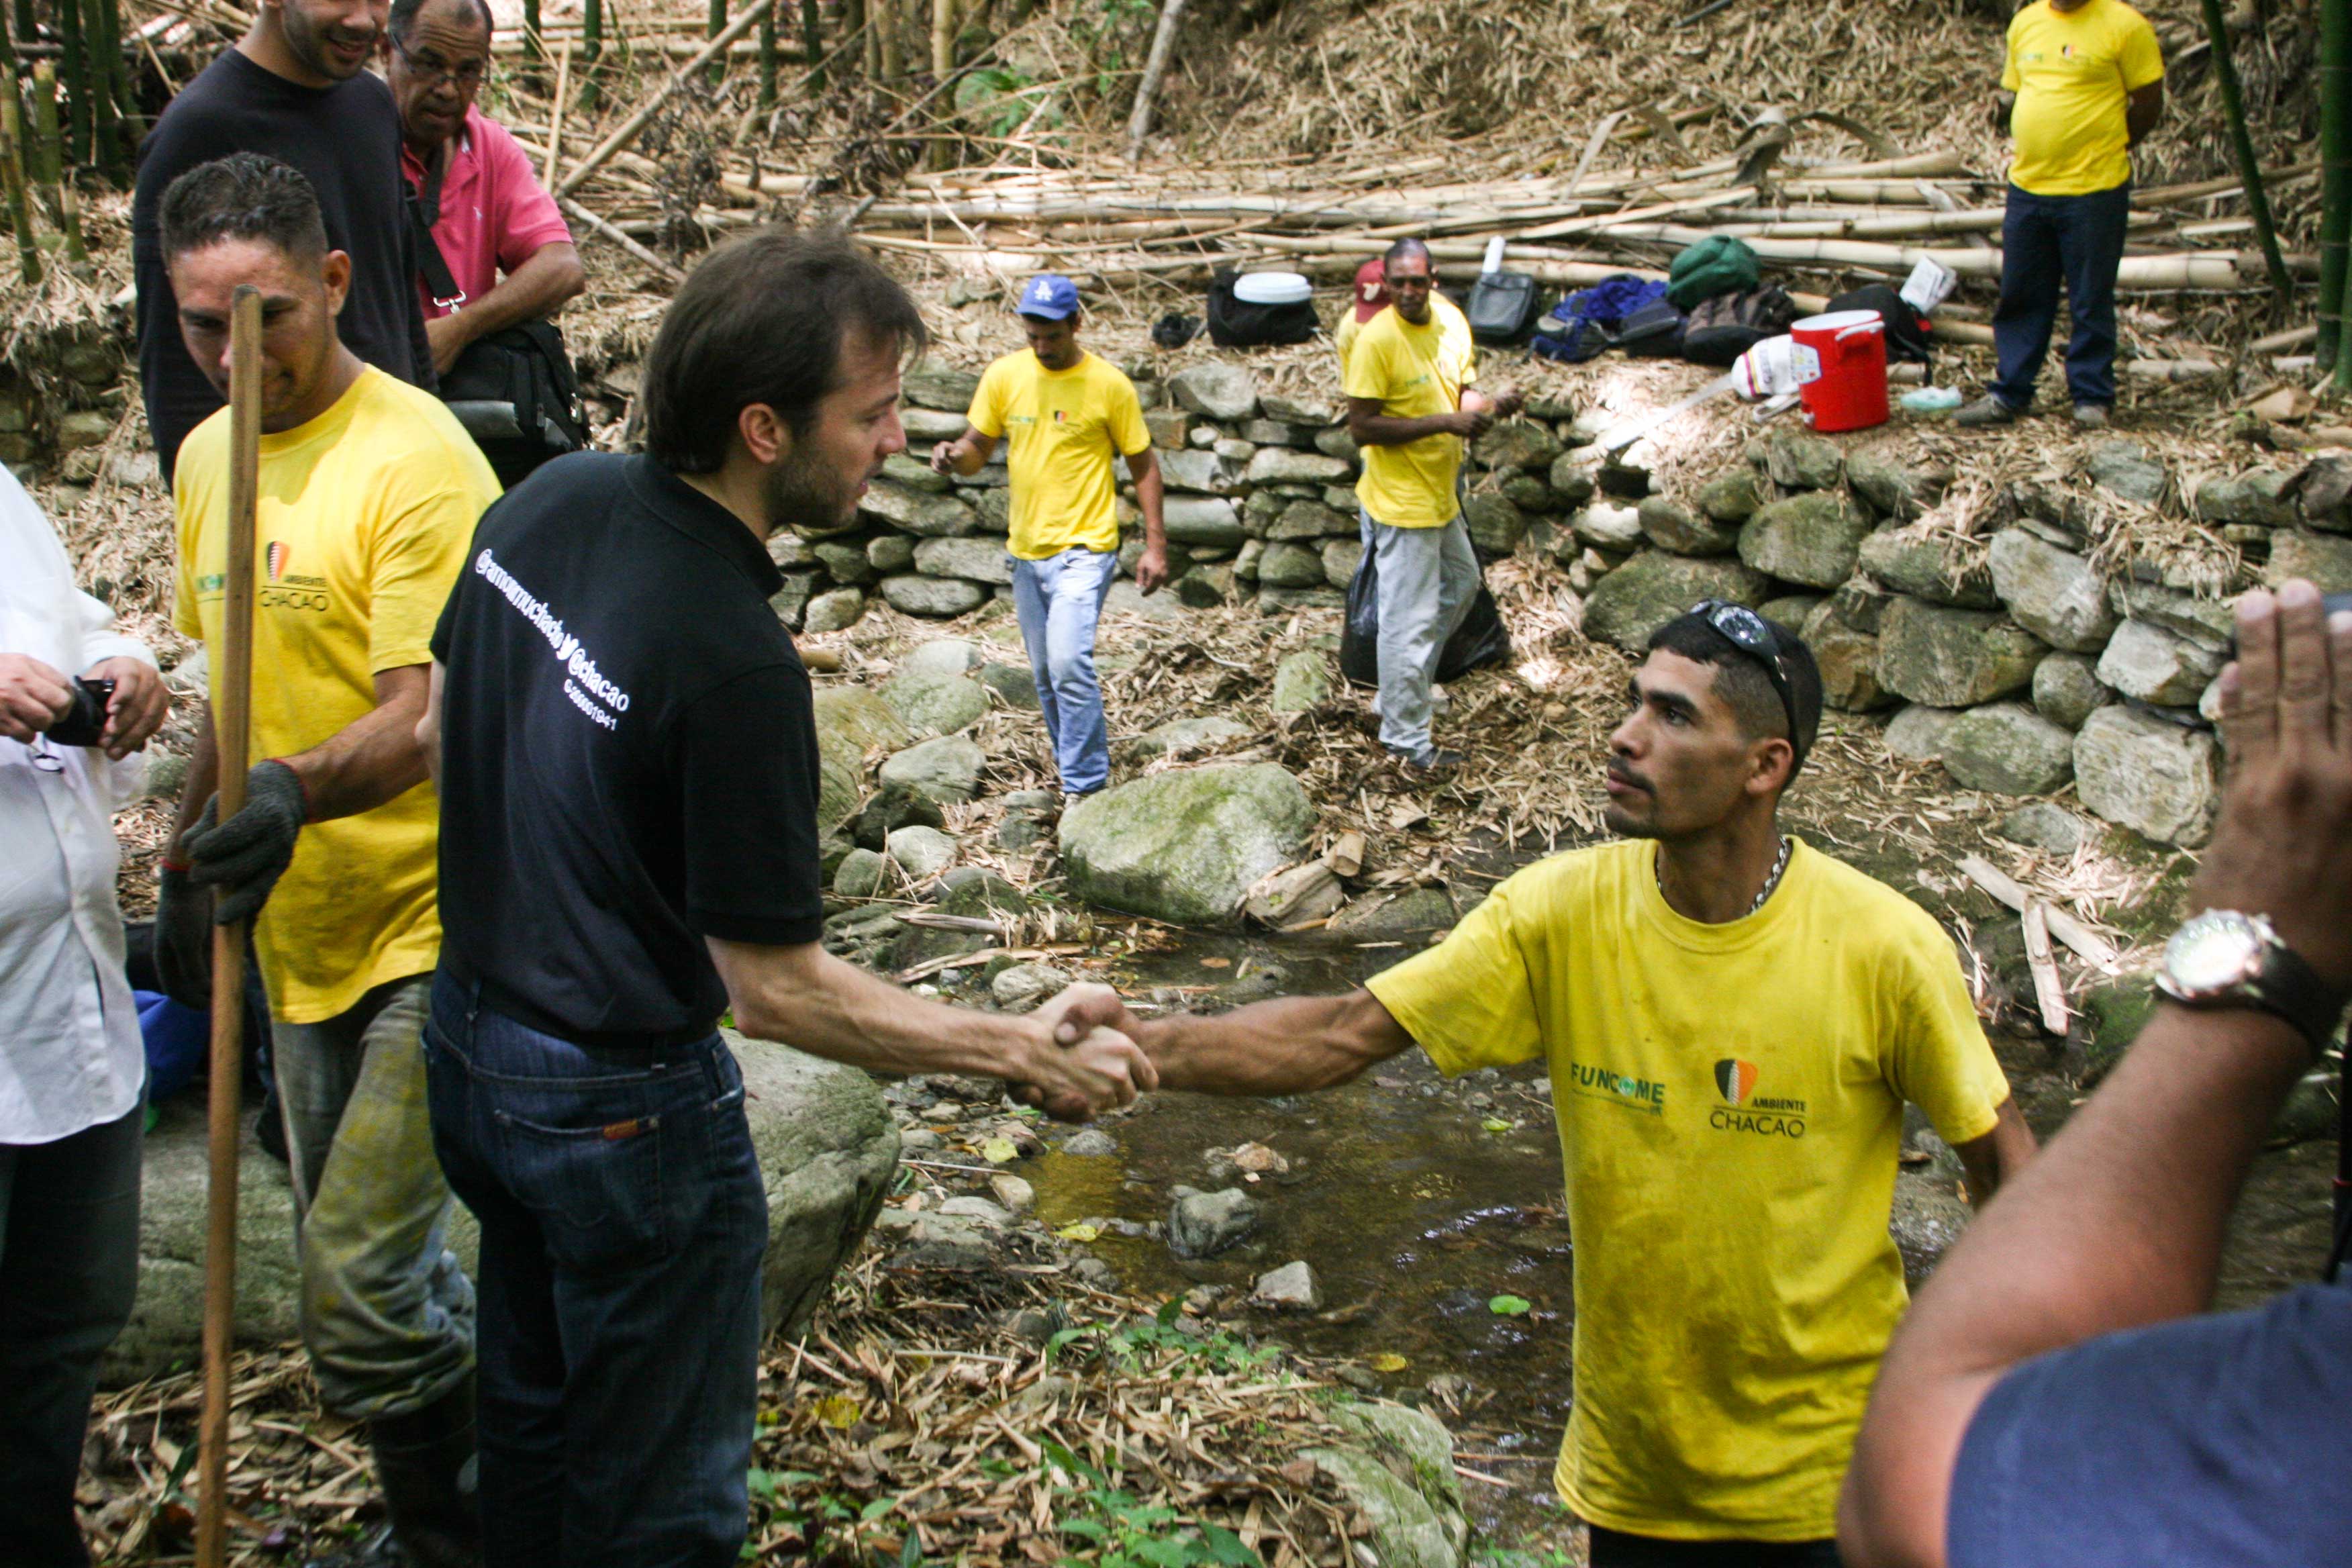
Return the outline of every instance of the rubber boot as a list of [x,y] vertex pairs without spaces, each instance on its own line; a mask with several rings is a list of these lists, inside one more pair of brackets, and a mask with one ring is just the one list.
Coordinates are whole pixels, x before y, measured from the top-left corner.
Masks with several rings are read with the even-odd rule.
[[477,1489],[475,1380],[471,1373],[436,1404],[412,1413],[366,1422],[366,1434],[389,1520],[389,1529],[352,1551],[311,1562],[306,1568],[485,1568]]

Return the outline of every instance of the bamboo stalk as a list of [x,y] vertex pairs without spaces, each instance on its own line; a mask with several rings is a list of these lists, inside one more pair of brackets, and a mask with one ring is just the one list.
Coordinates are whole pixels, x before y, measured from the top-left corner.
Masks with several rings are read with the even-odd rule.
[[583,0],[581,56],[583,78],[579,106],[583,113],[593,113],[598,106],[598,64],[602,51],[603,16],[603,0]]
[[757,104],[761,110],[773,110],[779,102],[779,42],[774,5],[763,9],[758,29],[758,81]]
[[557,74],[541,183],[551,190],[556,184],[562,134],[568,104],[570,70],[572,50],[571,40],[563,41],[558,57]]
[[32,156],[27,173],[45,189],[56,187],[64,175],[56,90],[56,69],[49,60],[37,61],[32,75],[33,84],[30,105]]
[[[2317,323],[2315,354],[2318,369],[2334,370],[2336,364],[2348,241],[2352,241],[2352,0],[2318,0],[2320,37],[2317,80],[2320,102],[2320,142],[2323,168],[2322,215],[2320,231],[2321,279],[2315,316]],[[2352,366],[2347,366],[2336,380],[2338,390],[2352,390]]]
[[541,4],[541,0],[523,0],[522,12],[524,32],[523,47],[527,58],[534,64],[539,63],[542,58],[544,40]]
[[67,95],[66,161],[78,166],[89,162],[90,132],[93,104],[87,79],[86,52],[82,31],[80,0],[57,0],[56,16],[60,39],[60,60]]
[[30,287],[41,283],[43,275],[27,194],[22,152],[19,105],[12,84],[0,90],[0,179],[5,179],[7,207],[17,247],[22,280]]
[[562,197],[561,204],[565,212],[611,241],[641,262],[656,269],[673,282],[684,282],[685,275],[681,269],[641,244],[609,220],[588,209],[572,198]]
[[2216,81],[2257,236],[2275,300],[2283,305],[2292,297],[2293,280],[2281,254],[2255,150],[2247,128],[2238,77],[2221,0],[2200,0],[2205,25],[2210,41]]
[[[709,0],[705,37],[716,38],[726,30],[727,17],[727,0]],[[709,85],[715,90],[723,86],[726,69],[725,62],[722,58],[713,60],[709,69]]]
[[91,107],[89,160],[111,179],[117,175],[117,106],[112,91],[112,71],[106,56],[110,42],[106,18],[111,8],[110,0],[83,0],[84,89],[89,94]]
[[[247,921],[215,927],[207,1114],[208,1135],[207,1228],[202,1347],[203,1405],[200,1417],[197,1558],[200,1568],[220,1568],[226,1560],[230,1360],[234,1329],[245,950]],[[262,327],[260,293],[250,285],[240,285],[233,294],[231,326],[230,461],[223,640],[214,729],[219,751],[218,811],[224,821],[242,807],[248,763],[259,426]]]
[[825,85],[824,68],[821,54],[821,23],[818,0],[800,0],[800,16],[804,58],[816,62],[810,74],[810,89],[822,94]]
[[1127,155],[1130,161],[1139,158],[1143,142],[1150,131],[1155,97],[1173,51],[1173,46],[1188,0],[1164,0],[1138,88],[1127,130]]
[[879,42],[878,78],[887,82],[896,82],[904,77],[906,68],[904,41],[906,16],[901,0],[868,0],[869,10],[876,20]]

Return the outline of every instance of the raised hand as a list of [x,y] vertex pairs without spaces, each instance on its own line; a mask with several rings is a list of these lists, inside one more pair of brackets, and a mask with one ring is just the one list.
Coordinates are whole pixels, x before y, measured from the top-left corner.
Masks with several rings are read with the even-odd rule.
[[2216,835],[2191,890],[2190,906],[2268,914],[2283,940],[2338,988],[2352,988],[2352,611],[2326,616],[2316,587],[2294,579],[2273,594],[2259,590],[2244,595],[2236,610],[2239,658],[2221,677],[2221,725],[2228,759],[2228,776]]

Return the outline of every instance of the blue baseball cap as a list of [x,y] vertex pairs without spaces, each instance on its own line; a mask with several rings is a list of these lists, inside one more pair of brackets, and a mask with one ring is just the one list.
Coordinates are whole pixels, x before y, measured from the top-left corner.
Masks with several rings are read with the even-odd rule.
[[1073,282],[1062,275],[1049,273],[1035,276],[1024,288],[1016,308],[1019,314],[1057,321],[1066,320],[1081,310],[1078,293]]

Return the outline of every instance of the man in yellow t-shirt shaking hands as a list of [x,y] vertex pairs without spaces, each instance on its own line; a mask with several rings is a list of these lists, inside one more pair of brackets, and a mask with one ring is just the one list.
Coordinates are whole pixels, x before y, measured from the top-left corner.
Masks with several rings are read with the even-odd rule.
[[1442,650],[1474,602],[1481,574],[1461,512],[1458,487],[1465,443],[1519,408],[1517,393],[1490,398],[1472,387],[1476,364],[1470,328],[1460,310],[1433,290],[1433,263],[1425,243],[1401,238],[1385,254],[1383,272],[1391,303],[1365,322],[1344,353],[1343,386],[1348,399],[1349,433],[1361,450],[1363,471],[1357,488],[1362,541],[1374,558],[1379,584],[1378,695],[1381,742],[1409,779],[1434,782],[1458,767],[1459,755],[1436,748],[1432,739],[1432,685]]
[[1103,601],[1118,571],[1119,541],[1114,461],[1125,456],[1143,517],[1145,545],[1134,570],[1137,586],[1148,596],[1168,579],[1161,481],[1135,388],[1126,374],[1078,345],[1083,313],[1076,286],[1066,277],[1042,273],[1024,286],[1017,307],[1030,348],[992,362],[974,395],[964,434],[934,448],[930,466],[940,474],[975,475],[1008,435],[1012,510],[1009,538],[1014,602],[1066,799],[1096,794],[1108,780],[1108,734],[1093,652]]
[[[480,514],[499,491],[488,463],[440,400],[362,363],[336,335],[336,315],[351,279],[350,258],[329,248],[313,187],[291,166],[249,152],[195,167],[173,181],[161,201],[162,245],[185,344],[195,363],[226,395],[231,299],[241,284],[261,290],[264,329],[250,735],[255,755],[241,810],[216,822],[217,750],[211,722],[203,725],[163,869],[157,917],[158,962],[175,997],[204,999],[210,926],[249,917],[272,1016],[273,1059],[289,1145],[302,1285],[299,1324],[323,1404],[363,1425],[402,1560],[437,1568],[480,1563],[480,1534],[470,1489],[459,1483],[474,1448],[474,1290],[444,1243],[451,1198],[431,1143],[421,1036],[442,936],[436,901],[437,805],[415,733],[427,691],[430,637]],[[179,533],[174,625],[212,649],[222,637],[229,509],[229,409],[221,408],[187,436],[173,473]]]
[[1560,1497],[1592,1529],[1592,1568],[1737,1563],[1747,1568],[1834,1565],[1835,1503],[1880,1359],[1906,1302],[1903,1263],[1887,1230],[1906,1100],[1920,1105],[1958,1152],[1979,1203],[2031,1156],[2033,1144],[1979,1024],[1949,936],[1904,895],[1782,834],[1776,808],[1816,734],[1822,697],[1815,661],[1794,633],[1740,606],[1708,600],[1654,633],[1609,744],[1607,821],[1621,840],[1552,856],[1506,879],[1440,943],[1341,996],[1272,999],[1212,1017],[1181,1016],[1125,1027],[1158,1066],[1161,1089],[1272,1097],[1330,1086],[1417,1046],[1447,1075],[1541,1059],[1549,1068],[1575,1247],[1572,1407],[1554,1478]]
[[1994,321],[1999,374],[1990,394],[1958,413],[1958,423],[1977,427],[2011,424],[2029,410],[2055,322],[2062,285],[2073,323],[2064,364],[2074,421],[2088,429],[2105,426],[2116,397],[2113,367],[2117,339],[2114,296],[2130,210],[2130,150],[2154,129],[2162,110],[2163,65],[2155,33],[2144,16],[2122,0],[2035,0],[2011,19],[1997,109],[2015,140],[2003,228],[2003,273]]

